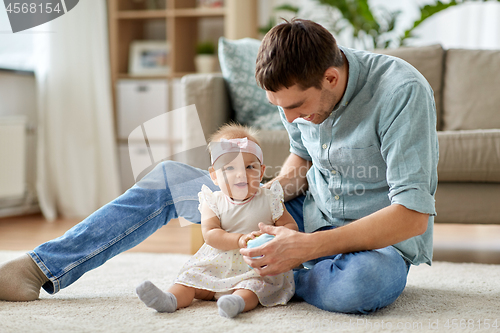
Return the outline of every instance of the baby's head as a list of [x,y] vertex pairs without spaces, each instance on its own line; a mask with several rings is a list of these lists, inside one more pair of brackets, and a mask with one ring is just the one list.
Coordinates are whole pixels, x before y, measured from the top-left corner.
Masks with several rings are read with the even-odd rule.
[[262,152],[257,140],[255,131],[248,127],[235,124],[228,124],[223,126],[215,133],[210,137],[209,149],[211,156],[212,165],[209,170],[211,178],[215,184],[219,186],[223,192],[234,200],[242,201],[251,197],[258,191],[265,169]]

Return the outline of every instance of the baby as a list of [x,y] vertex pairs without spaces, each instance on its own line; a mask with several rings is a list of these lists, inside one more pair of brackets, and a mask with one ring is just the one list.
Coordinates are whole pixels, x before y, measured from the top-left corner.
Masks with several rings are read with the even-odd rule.
[[173,312],[177,309],[189,306],[194,298],[205,300],[217,299],[218,311],[221,316],[231,318],[242,312],[254,309],[259,303],[265,306],[272,306],[287,303],[294,294],[294,281],[292,271],[273,276],[262,277],[245,263],[239,249],[247,246],[247,242],[262,234],[257,226],[260,222],[270,225],[281,226],[298,231],[297,225],[283,204],[283,191],[279,182],[274,182],[269,190],[259,186],[265,171],[262,151],[254,134],[250,128],[239,125],[231,124],[222,127],[212,136],[209,146],[212,165],[209,169],[210,176],[215,185],[220,186],[220,191],[212,192],[204,184],[199,194],[202,232],[205,243],[200,249],[182,268],[174,284],[164,293],[148,280],[137,287],[137,294],[146,305],[160,312]]

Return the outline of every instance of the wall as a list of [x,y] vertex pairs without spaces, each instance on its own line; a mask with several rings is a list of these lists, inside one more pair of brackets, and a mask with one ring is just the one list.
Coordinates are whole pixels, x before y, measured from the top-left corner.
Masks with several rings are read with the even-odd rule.
[[[26,185],[27,195],[24,208],[30,211],[33,210],[33,203],[36,203],[36,131],[37,117],[36,106],[37,102],[35,77],[31,73],[22,72],[4,71],[0,70],[0,117],[13,116],[25,116],[27,119],[26,166]],[[13,211],[5,208],[10,203],[0,203],[0,216],[5,215],[10,215]]]

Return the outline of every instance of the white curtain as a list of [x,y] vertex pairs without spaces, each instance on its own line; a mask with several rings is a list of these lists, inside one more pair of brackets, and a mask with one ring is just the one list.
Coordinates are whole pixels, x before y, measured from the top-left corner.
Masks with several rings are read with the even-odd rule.
[[62,16],[48,23],[38,27],[35,39],[36,73],[38,87],[39,113],[39,135],[37,163],[37,188],[41,209],[46,219],[53,220],[59,215],[70,217],[84,217],[119,195],[119,180],[113,119],[107,33],[106,2],[101,0],[87,0],[79,2],[76,7]]
[[440,43],[445,49],[454,48],[485,49],[500,49],[500,2],[496,1],[489,1],[485,2],[470,2],[448,8],[425,21],[415,32],[419,37],[411,44],[416,45],[426,45]]
[[[500,2],[493,0],[488,1],[472,1],[449,8],[429,18],[420,25],[413,33],[418,37],[411,40],[408,44],[414,46],[419,46],[439,43],[446,49],[453,48],[500,49]],[[279,22],[279,15],[289,19],[294,15],[287,12],[273,12],[272,8],[288,3],[301,8],[298,16],[313,20],[328,27],[335,18],[335,14],[330,11],[328,6],[324,7],[318,4],[317,0],[259,0],[259,7],[261,15],[259,19],[259,25],[267,24],[269,16],[274,16]],[[437,0],[369,0],[369,4],[375,13],[380,12],[382,8],[391,11],[401,11],[397,22],[395,32],[390,36],[401,36],[420,16],[419,7],[437,2]],[[343,32],[335,36],[340,45],[363,49],[365,44],[353,40],[351,29],[346,28]],[[450,0],[441,0],[446,3]]]
[[[441,44],[445,49],[454,48],[487,49],[500,49],[500,2],[492,0],[490,1],[471,1],[448,8],[434,15],[423,22],[413,33],[417,37],[408,41],[408,45],[417,46],[436,44]],[[400,10],[401,12],[396,27],[398,34],[402,34],[404,31],[412,26],[413,22],[420,18],[420,14],[419,7],[428,4],[433,4],[437,0],[370,0],[369,2],[372,8],[383,7],[393,11]],[[442,1],[446,3],[450,1]]]

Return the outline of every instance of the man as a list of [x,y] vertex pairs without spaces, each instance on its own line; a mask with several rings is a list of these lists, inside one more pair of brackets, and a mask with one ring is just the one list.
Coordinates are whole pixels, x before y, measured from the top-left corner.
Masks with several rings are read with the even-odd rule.
[[[272,275],[287,271],[303,263],[308,268],[295,270],[296,296],[324,310],[349,313],[368,313],[391,304],[404,289],[410,264],[430,263],[432,256],[432,229],[435,212],[433,198],[437,184],[437,143],[435,109],[432,90],[423,77],[410,65],[395,58],[337,47],[335,40],[323,27],[307,20],[293,20],[276,26],[264,37],[257,61],[256,77],[271,103],[278,106],[284,124],[290,136],[290,155],[277,178],[285,190],[286,206],[304,233],[261,225],[261,231],[276,235],[273,241],[254,249],[241,249],[246,261],[262,275]],[[97,267],[113,256],[135,246],[171,219],[181,216],[192,222],[200,222],[196,196],[203,183],[217,191],[206,172],[176,162],[164,162],[123,195],[94,213],[60,238],[41,245],[27,255],[0,267],[0,300],[29,300],[37,298],[40,286],[52,294],[69,285],[90,269]],[[301,194],[308,187],[307,194]]]
[[[297,233],[262,225],[262,231],[276,235],[276,241],[257,249],[242,249],[241,253],[250,258],[264,255],[261,259],[245,260],[262,275],[272,275],[311,260],[310,270],[300,270],[295,273],[296,294],[308,302],[325,310],[361,313],[369,312],[392,303],[404,289],[408,264],[430,263],[432,256],[432,234],[438,153],[433,92],[423,77],[408,64],[396,59],[338,47],[330,33],[314,22],[294,20],[276,26],[265,36],[257,59],[256,78],[260,86],[266,90],[269,101],[279,107],[281,116],[291,140],[291,154],[277,178],[287,191],[287,201],[297,196],[300,188],[309,185],[309,191],[303,202],[302,218],[294,216],[307,233]],[[309,168],[306,178],[297,170]]]

